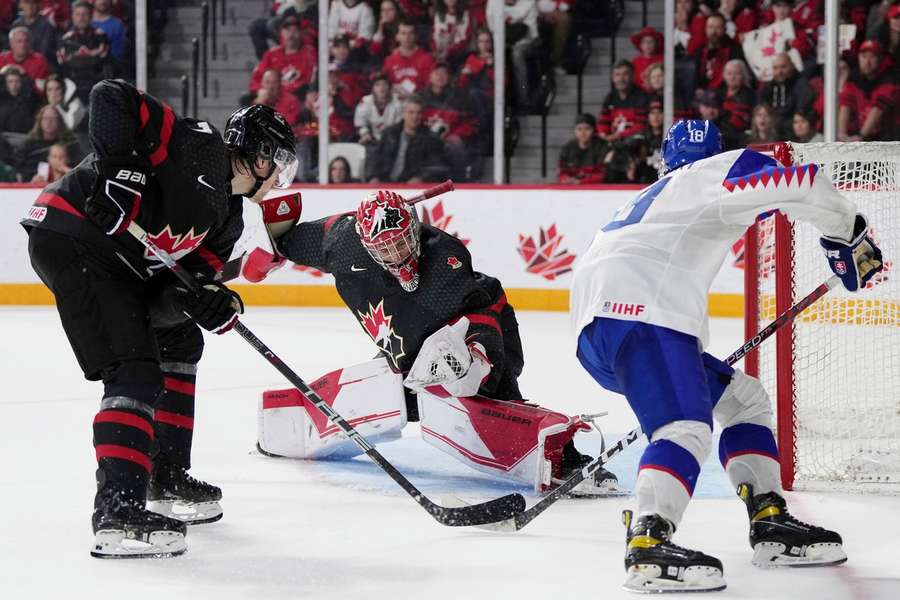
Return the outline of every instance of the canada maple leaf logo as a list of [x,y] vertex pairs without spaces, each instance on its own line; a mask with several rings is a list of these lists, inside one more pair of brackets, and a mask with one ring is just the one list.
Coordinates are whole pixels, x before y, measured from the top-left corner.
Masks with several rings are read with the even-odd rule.
[[445,212],[442,201],[439,201],[430,209],[423,207],[421,220],[424,224],[431,225],[446,232],[460,240],[466,247],[470,240],[462,238],[457,232],[450,232],[449,227],[452,220],[453,216]]
[[383,299],[374,308],[370,303],[368,313],[358,312],[360,323],[366,332],[393,364],[396,370],[400,371],[398,363],[399,359],[405,355],[403,347],[403,338],[395,333],[391,323],[393,316],[384,314]]
[[547,230],[540,228],[537,243],[532,236],[519,235],[519,241],[518,252],[525,262],[527,271],[543,277],[548,280],[553,281],[559,276],[572,271],[572,265],[576,259],[576,255],[570,253],[564,249],[559,249],[564,237],[557,232],[556,224],[552,224]]
[[[208,230],[195,234],[193,227],[186,234],[173,234],[170,225],[166,225],[166,227],[157,234],[147,233],[147,239],[160,249],[164,251],[177,261],[199,247],[208,232]],[[145,259],[159,262],[159,260],[149,249],[145,249],[144,256]]]

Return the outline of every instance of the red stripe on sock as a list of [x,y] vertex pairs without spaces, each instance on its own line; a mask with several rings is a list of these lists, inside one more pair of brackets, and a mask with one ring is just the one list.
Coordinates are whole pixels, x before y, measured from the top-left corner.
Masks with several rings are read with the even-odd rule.
[[194,418],[170,412],[157,409],[155,412],[155,420],[156,422],[191,430],[193,429]]
[[142,431],[153,440],[154,432],[151,423],[146,419],[133,414],[115,410],[105,410],[98,413],[94,419],[94,424],[101,423],[114,423],[133,427]]
[[122,446],[109,444],[103,444],[95,446],[96,457],[98,461],[103,458],[112,458],[130,461],[142,467],[148,472],[151,470],[151,462],[148,456],[140,451]]
[[182,394],[191,396],[195,395],[195,384],[193,383],[183,381],[170,377],[164,377],[164,386],[166,390]]

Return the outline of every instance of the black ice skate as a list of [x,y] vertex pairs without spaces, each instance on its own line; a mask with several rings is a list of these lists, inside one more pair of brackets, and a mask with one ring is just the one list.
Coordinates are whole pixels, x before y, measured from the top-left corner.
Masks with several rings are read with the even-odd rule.
[[142,500],[138,500],[111,486],[107,486],[97,493],[92,521],[95,540],[91,555],[98,558],[161,558],[179,555],[186,551],[185,535],[186,529],[183,523],[146,510]]
[[754,495],[752,485],[742,484],[737,487],[737,493],[747,506],[750,523],[749,541],[754,550],[753,564],[761,568],[831,566],[843,563],[848,559],[842,548],[842,538],[838,533],[816,526],[804,523],[793,517],[787,510],[784,498],[773,492],[765,494]]
[[219,502],[222,497],[221,488],[196,479],[189,475],[184,468],[171,462],[160,453],[154,460],[153,468],[148,485],[147,506],[149,510],[191,525],[210,523],[222,518],[223,512]]
[[627,590],[646,593],[655,592],[711,592],[725,589],[722,563],[717,559],[701,552],[680,547],[669,541],[675,529],[672,523],[659,515],[642,516],[632,523],[633,512],[626,509],[623,513],[623,521],[627,528],[625,564],[627,576],[623,587]]
[[[570,491],[569,495],[579,497],[597,497],[626,496],[630,493],[625,489],[619,486],[616,475],[600,467],[590,478],[586,479]],[[569,441],[563,448],[559,469],[550,480],[554,488],[560,485],[585,466],[593,462],[593,458],[578,451],[575,447],[573,442]]]

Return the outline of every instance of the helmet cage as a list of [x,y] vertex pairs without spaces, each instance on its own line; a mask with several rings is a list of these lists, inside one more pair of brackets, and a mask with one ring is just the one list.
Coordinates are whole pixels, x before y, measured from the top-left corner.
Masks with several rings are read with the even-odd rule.
[[357,212],[356,229],[362,244],[374,262],[395,276],[407,292],[414,290],[418,282],[418,259],[420,251],[420,232],[421,224],[415,210],[405,204],[405,201],[393,192],[380,192],[370,195],[362,202]]

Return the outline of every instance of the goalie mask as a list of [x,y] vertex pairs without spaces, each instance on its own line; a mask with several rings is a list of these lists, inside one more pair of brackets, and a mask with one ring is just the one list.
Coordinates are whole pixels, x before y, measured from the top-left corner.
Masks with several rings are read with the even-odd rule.
[[388,191],[380,191],[368,194],[358,208],[356,214],[356,228],[362,244],[374,261],[394,276],[406,292],[416,291],[419,281],[418,267],[420,223],[415,210],[407,204],[403,198],[394,192]]

